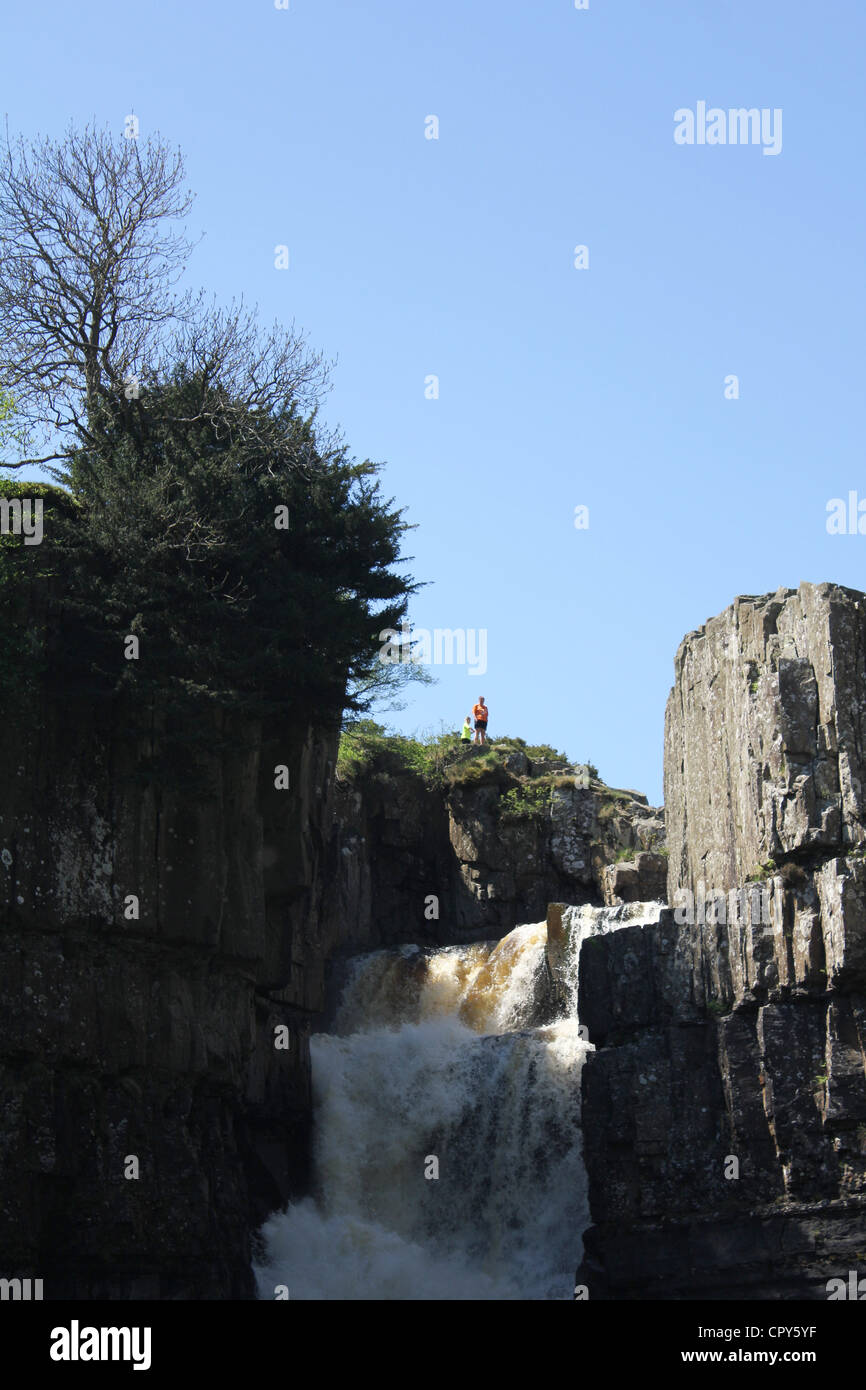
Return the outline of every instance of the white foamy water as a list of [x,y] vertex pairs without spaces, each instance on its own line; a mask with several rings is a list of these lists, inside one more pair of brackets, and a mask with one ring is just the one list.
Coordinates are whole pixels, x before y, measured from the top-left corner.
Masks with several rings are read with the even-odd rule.
[[[581,1039],[575,1011],[579,942],[584,936],[653,918],[651,904],[622,909],[567,909],[568,950],[562,972],[569,1016],[541,1024],[550,1012],[545,923],[518,927],[499,942],[429,951],[409,946],[356,958],[346,983],[332,1033],[311,1039],[314,1101],[314,1195],[271,1217],[263,1229],[268,1254],[256,1271],[260,1298],[273,1298],[275,1285],[288,1285],[290,1299],[570,1299],[588,1215],[580,1129],[580,1071],[589,1045]],[[438,1160],[438,1178],[424,1177],[433,1156]]]

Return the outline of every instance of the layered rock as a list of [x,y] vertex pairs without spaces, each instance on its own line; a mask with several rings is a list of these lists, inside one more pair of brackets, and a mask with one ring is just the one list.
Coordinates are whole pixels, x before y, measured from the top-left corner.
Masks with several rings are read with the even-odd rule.
[[[503,757],[501,771],[481,780],[430,789],[414,772],[372,771],[355,780],[337,781],[325,909],[329,922],[342,922],[343,939],[355,950],[410,941],[425,945],[440,945],[501,936],[520,923],[543,919],[550,901],[601,903],[604,895],[604,869],[622,853],[655,850],[664,843],[664,816],[639,794],[611,789],[567,764],[534,765],[518,750]],[[510,812],[505,793],[539,785],[532,778],[555,775],[533,813]],[[660,855],[643,855],[648,867],[657,865],[653,885],[661,885],[665,873]]]
[[[326,949],[319,914],[336,733],[288,727],[265,736],[257,725],[213,726],[210,752],[197,754],[195,786],[152,776],[162,754],[159,724],[145,747],[126,736],[123,708],[66,708],[62,720],[56,698],[46,690],[0,746],[0,1107],[0,1241],[4,1273],[40,1276],[47,1297],[218,1298],[252,1296],[251,1228],[306,1183],[310,1108],[307,1040],[314,1012],[321,1008]],[[289,790],[276,790],[274,768],[288,766]],[[287,1047],[274,1046],[281,1026]]]
[[453,872],[447,810],[442,795],[426,787],[421,778],[408,771],[401,774],[384,774],[336,782],[324,888],[324,909],[329,937],[335,938],[341,933],[346,950],[357,951],[406,942],[437,945],[442,938],[440,931],[454,928],[450,902]]
[[[564,767],[532,768],[523,754],[498,783],[433,790],[411,773],[334,784],[336,730],[214,719],[192,731],[186,767],[179,763],[157,712],[146,739],[130,734],[130,710],[119,701],[95,707],[67,704],[44,684],[6,715],[0,763],[0,1240],[4,1276],[41,1277],[48,1298],[216,1298],[253,1296],[252,1232],[269,1213],[308,1190],[311,1112],[308,1034],[321,1025],[328,962],[337,954],[411,940],[434,944],[501,935],[517,923],[543,915],[549,898],[598,899],[593,864],[662,833],[659,815],[629,794],[557,784],[541,814],[504,816],[502,792],[536,774],[561,782]],[[615,798],[616,820],[599,814]]]
[[738,598],[729,609],[683,639],[675,659],[675,684],[668,701],[665,725],[665,789],[670,899],[681,886],[696,891],[698,880],[722,890],[741,883],[761,864],[792,859],[808,863],[866,842],[864,763],[866,744],[866,595],[834,585],[802,583],[797,590],[781,589],[771,596]]
[[665,725],[665,778],[671,898],[657,925],[632,926],[585,943],[580,957],[580,1016],[597,1048],[583,1071],[583,1123],[593,1222],[579,1279],[594,1297],[827,1297],[827,1284],[866,1262],[866,864],[856,848],[862,843],[860,748],[866,693],[863,629],[866,597],[826,584],[742,600],[681,644]]

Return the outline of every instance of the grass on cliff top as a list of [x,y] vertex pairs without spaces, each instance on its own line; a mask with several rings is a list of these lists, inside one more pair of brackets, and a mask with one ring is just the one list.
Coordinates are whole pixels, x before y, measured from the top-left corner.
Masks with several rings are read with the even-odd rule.
[[[505,736],[489,740],[485,747],[463,744],[457,731],[443,731],[418,737],[389,734],[384,727],[367,718],[348,725],[341,735],[337,761],[337,776],[343,780],[355,780],[368,775],[414,773],[428,785],[450,790],[497,784],[503,791],[503,813],[508,821],[539,814],[548,802],[552,786],[573,785],[575,777],[563,775],[555,769],[520,777],[505,767],[506,757],[516,752],[524,754],[531,764],[552,763],[567,767],[569,759],[548,745],[528,745],[523,739]],[[597,777],[597,769],[589,763],[590,776]]]
[[361,719],[353,722],[342,731],[337,756],[337,776],[344,780],[355,780],[366,775],[414,773],[430,784],[438,783],[448,759],[459,754],[459,736],[451,733],[424,740],[406,736],[387,733],[384,727],[369,719]]
[[636,800],[643,804],[633,791],[608,787],[602,785],[599,789],[603,797],[597,813],[598,820],[602,822],[609,821],[629,804],[633,804]]

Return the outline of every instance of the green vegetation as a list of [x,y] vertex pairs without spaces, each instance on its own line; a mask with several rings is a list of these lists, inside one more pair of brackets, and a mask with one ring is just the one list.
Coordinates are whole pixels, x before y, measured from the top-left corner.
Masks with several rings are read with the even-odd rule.
[[502,824],[507,825],[545,817],[548,813],[553,788],[574,788],[576,776],[552,771],[519,775],[506,766],[507,758],[516,751],[523,752],[531,762],[569,761],[547,745],[528,745],[520,738],[503,736],[482,747],[463,743],[455,730],[415,737],[389,733],[384,726],[369,719],[359,719],[344,725],[338,752],[337,773],[342,780],[355,780],[367,777],[416,775],[428,786],[456,792],[487,786],[498,788],[501,795],[500,816]]
[[504,767],[501,758],[492,750],[486,748],[479,751],[473,750],[458,761],[449,765],[445,771],[445,782],[452,789],[468,788],[484,784],[497,784],[504,786],[509,785],[510,775]]
[[[131,439],[116,421],[99,451],[73,453],[66,476],[68,505],[53,506],[41,545],[28,547],[11,535],[0,551],[0,593],[24,578],[62,596],[63,620],[49,655],[53,676],[68,696],[99,700],[127,691],[146,728],[152,700],[170,717],[177,713],[190,730],[192,709],[339,722],[347,685],[375,665],[378,628],[398,623],[414,584],[396,571],[404,522],[379,493],[374,464],[352,462],[343,451],[320,455],[313,423],[290,407],[281,415],[269,457],[222,432],[210,417],[181,426],[171,420],[204,389],[179,369],[172,384],[144,393],[139,405],[151,415],[147,444]],[[127,636],[139,638],[139,659],[124,659]],[[33,495],[36,485],[5,483],[3,492]],[[7,607],[0,620],[15,621]],[[46,491],[56,505],[58,489]]]
[[631,794],[624,790],[605,787],[603,796],[597,812],[597,819],[602,823],[611,820],[621,808],[620,803],[632,801]]
[[[378,770],[414,771],[429,781],[442,781],[444,775],[451,786],[468,785],[490,779],[490,774],[509,776],[504,764],[510,753],[521,752],[532,762],[558,761],[568,764],[567,755],[558,753],[547,745],[528,745],[518,737],[504,736],[489,740],[483,747],[462,741],[456,729],[410,737],[390,732],[382,725],[370,719],[356,719],[344,723],[338,755],[338,771],[341,776],[350,777]],[[544,781],[545,786],[574,786],[574,775],[551,772],[529,780]]]
[[500,803],[500,822],[504,824],[512,824],[528,819],[540,819],[548,813],[550,802],[550,784],[545,778],[537,781],[524,783],[511,789],[502,796]]
[[17,412],[12,395],[0,386],[0,451],[12,446],[21,449],[24,444],[24,436],[22,430],[15,425]]
[[559,752],[549,745],[527,745],[523,738],[508,736],[501,736],[497,738],[488,738],[487,746],[499,750],[503,753],[511,751],[520,751],[532,762],[551,761],[571,762],[567,754]]
[[91,126],[54,140],[7,142],[0,168],[0,238],[16,252],[0,259],[0,442],[38,452],[3,465],[11,471],[43,466],[59,486],[6,482],[6,499],[39,496],[45,503],[43,539],[28,547],[20,534],[0,540],[0,705],[27,696],[37,675],[70,702],[117,714],[132,738],[158,734],[170,776],[173,758],[221,737],[236,744],[240,729],[262,719],[274,731],[345,723],[337,763],[341,777],[404,772],[455,789],[490,783],[511,796],[505,813],[517,819],[537,814],[558,781],[522,777],[504,764],[515,751],[553,771],[569,761],[552,747],[503,738],[483,749],[461,747],[455,731],[418,739],[389,734],[368,716],[374,703],[428,674],[414,662],[379,662],[383,630],[400,628],[417,585],[403,570],[404,515],[379,490],[379,464],[356,460],[317,418],[328,367],[293,327],[264,329],[241,304],[208,307],[206,296],[175,292],[192,248],[181,228],[190,207],[182,156],[154,137],[138,144]]
[[[347,683],[374,664],[378,648],[375,631],[398,622],[414,584],[394,572],[405,524],[379,493],[375,465],[350,461],[345,450],[320,452],[313,420],[303,418],[291,405],[272,421],[271,453],[261,456],[256,439],[232,438],[214,422],[220,405],[187,424],[176,424],[177,416],[194,415],[207,385],[179,367],[171,384],[142,393],[139,405],[151,417],[146,443],[134,440],[117,424],[106,428],[111,438],[98,453],[75,452],[69,471],[69,488],[82,505],[72,524],[61,527],[56,541],[70,588],[65,603],[71,613],[75,646],[89,656],[79,684],[114,690],[124,685],[176,705],[194,700],[256,715],[318,711],[324,722],[338,720]],[[141,660],[118,661],[125,634],[139,636]]]
[[0,166],[0,239],[16,251],[0,259],[0,443],[37,439],[47,452],[3,464],[9,471],[43,465],[60,488],[4,482],[5,497],[44,496],[46,508],[41,544],[8,534],[0,545],[0,659],[13,676],[0,691],[0,700],[25,693],[36,671],[67,699],[101,707],[121,695],[127,732],[144,736],[158,726],[163,747],[237,739],[235,715],[277,721],[276,728],[338,725],[345,709],[362,714],[383,690],[389,694],[419,669],[379,663],[380,630],[399,626],[416,585],[402,570],[403,515],[379,490],[379,465],[355,459],[317,420],[327,367],[292,327],[264,329],[242,305],[208,307],[207,298],[173,291],[191,248],[177,226],[190,209],[182,158],[157,138],[139,143],[90,127],[55,141],[7,143]]
[[774,860],[771,858],[757,865],[746,877],[746,882],[755,882],[764,880],[774,874],[777,867]]
[[370,719],[359,719],[345,726],[341,734],[337,759],[337,775],[346,781],[369,775],[414,773],[430,786],[443,785],[445,769],[452,760],[461,756],[460,737],[456,732],[442,733],[426,740],[388,733],[384,727]]

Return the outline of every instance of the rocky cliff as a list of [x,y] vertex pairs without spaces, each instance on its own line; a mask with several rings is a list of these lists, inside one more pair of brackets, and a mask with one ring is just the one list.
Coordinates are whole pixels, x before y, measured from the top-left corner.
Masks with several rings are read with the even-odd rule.
[[635,925],[585,943],[580,962],[580,1015],[596,1047],[583,1072],[583,1125],[593,1221],[579,1278],[593,1297],[827,1297],[827,1282],[866,1264],[866,866],[862,858],[866,695],[866,596],[833,586],[805,584],[760,598],[743,598],[680,645],[665,722],[665,785],[671,902],[657,924]]
[[669,892],[685,885],[695,889],[698,879],[722,888],[741,882],[765,861],[815,863],[866,841],[866,795],[862,775],[866,728],[866,595],[833,585],[802,584],[797,591],[785,590],[761,598],[741,597],[727,611],[684,639],[675,658],[676,683],[667,707],[665,730],[665,789],[670,853]]
[[[173,776],[158,776],[162,734],[157,719],[146,745],[128,739],[124,707],[75,708],[45,690],[7,728],[0,750],[0,1113],[0,1246],[2,1271],[43,1277],[47,1297],[194,1298],[251,1296],[250,1231],[265,1214],[304,1186],[309,1118],[308,1034],[312,1015],[320,1008],[325,956],[319,918],[336,734],[307,728],[272,730],[215,723],[196,758],[195,786],[182,787]],[[287,766],[289,790],[275,787],[275,766]]]
[[518,924],[544,919],[549,901],[616,902],[639,896],[638,888],[665,891],[664,816],[638,793],[610,788],[579,765],[530,759],[519,750],[495,747],[488,767],[472,748],[455,756],[441,785],[430,786],[412,769],[369,767],[360,776],[337,780],[326,902],[332,938],[340,932],[350,950],[410,942],[436,946],[501,936]]
[[[156,710],[146,737],[130,733],[132,712],[121,700],[92,705],[71,701],[43,680],[6,702],[0,759],[0,1274],[42,1278],[49,1298],[217,1298],[253,1296],[251,1233],[267,1215],[307,1189],[310,1143],[309,1035],[320,1023],[330,958],[394,941],[448,941],[498,935],[563,894],[578,902],[598,896],[597,872],[624,847],[658,844],[662,820],[642,799],[603,787],[574,788],[575,778],[517,759],[465,785],[431,788],[409,770],[334,782],[337,730],[200,718],[182,764]],[[530,785],[543,795],[505,824],[503,797]],[[22,628],[46,618],[31,598],[22,598]]]
[[[665,727],[666,845],[662,813],[563,760],[532,759],[518,747],[455,754],[436,782],[394,762],[335,779],[336,732],[300,722],[268,728],[216,718],[203,724],[182,775],[156,712],[147,736],[133,735],[123,702],[84,706],[39,683],[6,715],[0,757],[0,1246],[3,1274],[43,1278],[47,1297],[252,1297],[251,1231],[307,1184],[310,1129],[309,1032],[321,1025],[326,970],[346,952],[405,942],[440,945],[500,936],[519,923],[544,918],[549,902],[634,904],[613,931],[587,939],[580,960],[580,1014],[596,1047],[582,1071],[583,1123],[593,1222],[579,1279],[594,1297],[826,1297],[826,1282],[866,1263],[866,835],[861,812],[866,684],[866,596],[824,584],[743,600],[681,644]],[[640,898],[661,898],[666,870],[670,906],[639,909]]]

